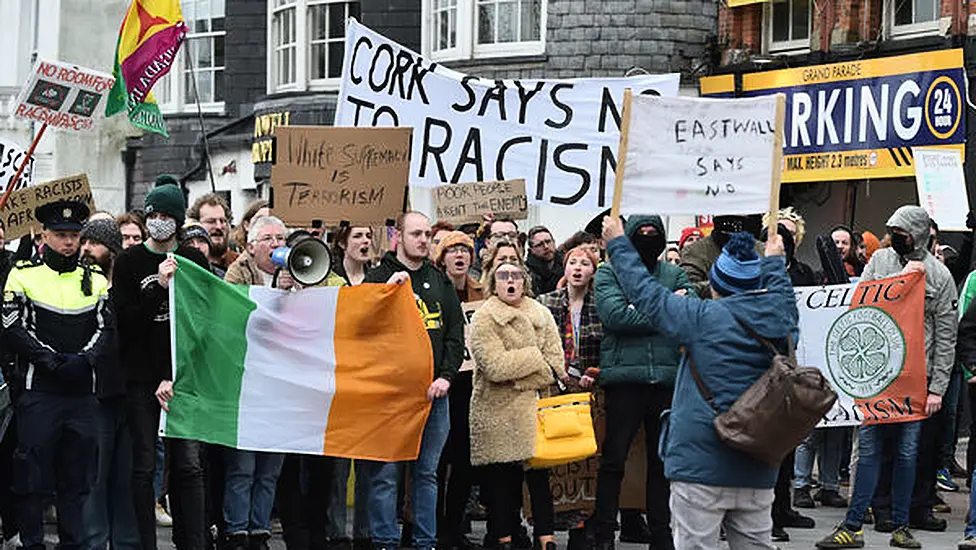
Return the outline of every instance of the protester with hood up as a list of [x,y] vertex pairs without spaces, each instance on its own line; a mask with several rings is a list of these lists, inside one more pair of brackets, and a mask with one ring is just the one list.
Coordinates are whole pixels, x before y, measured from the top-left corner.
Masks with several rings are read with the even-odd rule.
[[897,439],[891,489],[892,505],[891,520],[896,528],[892,534],[890,545],[903,548],[920,548],[909,529],[945,530],[945,522],[931,516],[940,448],[938,444],[942,418],[942,396],[946,391],[955,356],[957,320],[956,304],[957,296],[951,273],[928,252],[930,218],[923,208],[916,206],[904,206],[895,211],[886,224],[893,246],[876,251],[862,273],[862,281],[871,281],[913,272],[925,273],[926,296],[924,309],[926,364],[928,379],[928,394],[925,409],[928,419],[920,421],[862,426],[859,430],[859,457],[851,504],[844,522],[818,544],[818,548],[856,548],[865,545],[862,528],[866,511],[874,496],[879,477],[885,439]]
[[528,255],[525,262],[532,276],[532,284],[534,296],[540,296],[556,289],[559,282],[563,275],[563,254],[557,250],[554,238],[549,230],[543,226],[537,226],[530,229],[528,233]]
[[861,240],[863,252],[863,258],[861,258],[862,262],[866,265],[870,260],[875,252],[881,248],[881,241],[871,231],[866,231],[862,233]]
[[716,216],[713,221],[715,226],[709,236],[687,245],[681,252],[681,267],[686,271],[689,280],[695,287],[699,296],[706,299],[710,297],[709,288],[709,272],[731,235],[738,232],[746,232],[758,238],[761,228],[761,216],[739,216],[729,215],[727,216]]
[[[396,226],[398,236],[396,252],[387,252],[379,266],[367,275],[365,282],[411,284],[425,326],[432,345],[434,364],[434,380],[427,392],[427,399],[433,403],[425,427],[418,458],[411,469],[411,501],[414,512],[413,544],[417,549],[430,550],[436,546],[437,469],[442,451],[448,436],[450,421],[447,394],[462,362],[464,353],[463,315],[455,288],[445,274],[437,270],[428,260],[431,226],[426,216],[418,212],[406,212],[399,217]],[[400,535],[397,523],[396,500],[399,463],[371,463],[371,488],[369,502],[370,532],[375,548],[397,548],[400,544]]]
[[766,347],[749,333],[753,331],[785,351],[787,336],[796,341],[798,317],[794,293],[786,272],[782,239],[776,234],[767,241],[764,260],[756,253],[754,237],[743,233],[733,233],[709,271],[711,301],[678,294],[649,275],[642,257],[617,220],[606,218],[604,232],[613,269],[627,302],[660,334],[686,350],[677,376],[671,413],[665,418],[660,446],[663,457],[666,477],[671,483],[670,503],[675,549],[715,548],[723,522],[730,548],[772,548],[770,542],[772,527],[771,508],[778,469],[722,443],[714,427],[715,412],[701,395],[691,372],[692,367],[713,395],[716,408],[725,411],[769,369],[771,357]]
[[[674,384],[680,358],[678,344],[657,327],[648,316],[636,309],[624,290],[614,265],[607,263],[599,267],[596,275],[595,292],[596,308],[604,329],[598,383],[605,393],[607,434],[604,440],[597,483],[596,502],[593,519],[598,548],[611,548],[613,543],[613,531],[628,452],[641,424],[644,428],[647,465],[645,490],[646,508],[652,548],[668,548],[671,544],[669,494],[662,461],[656,452],[660,431],[660,414],[671,407]],[[695,289],[682,269],[659,259],[666,245],[666,233],[662,219],[656,215],[633,215],[626,222],[625,231],[644,268],[644,277],[650,276],[670,292],[694,295]]]

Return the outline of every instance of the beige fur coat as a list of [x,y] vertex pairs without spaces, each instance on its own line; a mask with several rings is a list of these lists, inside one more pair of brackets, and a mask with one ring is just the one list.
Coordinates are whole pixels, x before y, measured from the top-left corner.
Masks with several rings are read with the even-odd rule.
[[473,316],[470,342],[472,355],[476,363],[473,375],[473,390],[470,407],[471,460],[473,465],[524,461],[533,457],[536,433],[537,391],[547,389],[554,381],[552,369],[561,372],[564,367],[564,354],[558,330],[548,308],[526,297],[518,307],[511,307],[493,295]]

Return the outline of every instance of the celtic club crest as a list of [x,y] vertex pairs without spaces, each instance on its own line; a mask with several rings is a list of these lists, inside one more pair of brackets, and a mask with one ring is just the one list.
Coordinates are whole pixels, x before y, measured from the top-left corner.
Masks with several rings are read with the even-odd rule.
[[906,345],[904,335],[895,320],[885,311],[876,307],[860,307],[845,312],[833,323],[828,332],[826,349],[828,369],[836,387],[853,398],[864,399],[874,397],[883,391],[898,378],[904,366],[906,351]]

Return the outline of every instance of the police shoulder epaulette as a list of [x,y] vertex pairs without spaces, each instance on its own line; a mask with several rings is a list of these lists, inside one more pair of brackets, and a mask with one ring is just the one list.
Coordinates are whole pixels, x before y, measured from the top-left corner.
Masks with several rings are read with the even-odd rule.
[[16,264],[15,263],[15,268],[19,269],[23,269],[32,267],[36,267],[44,263],[39,259],[22,260],[18,260]]

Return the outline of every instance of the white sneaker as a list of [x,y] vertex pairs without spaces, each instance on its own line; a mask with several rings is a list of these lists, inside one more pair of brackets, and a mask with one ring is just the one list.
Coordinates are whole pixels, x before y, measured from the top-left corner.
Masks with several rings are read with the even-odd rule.
[[2,547],[3,550],[11,550],[24,547],[18,534],[8,540],[3,542]]
[[157,503],[155,510],[156,525],[162,527],[171,527],[173,524],[173,520],[172,518],[163,507],[161,504]]

